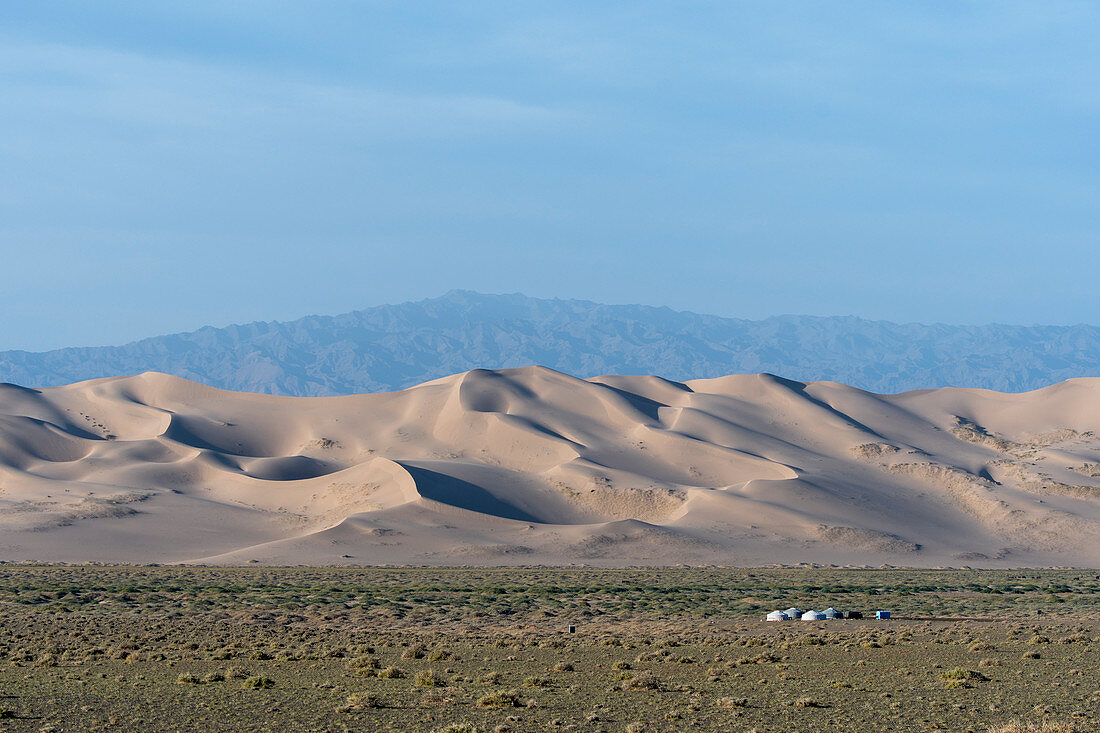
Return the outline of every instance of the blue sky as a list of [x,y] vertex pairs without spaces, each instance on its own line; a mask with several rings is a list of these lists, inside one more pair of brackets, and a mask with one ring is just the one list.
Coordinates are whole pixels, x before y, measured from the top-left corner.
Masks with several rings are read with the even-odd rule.
[[394,2],[66,2],[5,0],[0,10],[0,349],[112,343],[211,324],[290,318],[434,296],[454,288],[654,305],[751,318],[783,313],[834,314],[903,321],[1050,323],[1100,322],[1100,134],[1100,6],[1089,2],[414,3]]

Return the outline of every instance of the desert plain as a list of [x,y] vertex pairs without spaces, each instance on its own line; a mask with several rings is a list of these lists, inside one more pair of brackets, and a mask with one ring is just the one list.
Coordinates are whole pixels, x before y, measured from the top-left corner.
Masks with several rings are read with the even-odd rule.
[[[1083,732],[1097,729],[1100,686],[1097,646],[1100,576],[1071,570],[629,569],[558,568],[420,569],[0,566],[0,729],[17,731],[424,731],[439,733],[530,731],[868,731]],[[765,610],[792,605],[864,610],[864,620],[764,622]],[[896,619],[875,622],[867,611],[892,608]]]

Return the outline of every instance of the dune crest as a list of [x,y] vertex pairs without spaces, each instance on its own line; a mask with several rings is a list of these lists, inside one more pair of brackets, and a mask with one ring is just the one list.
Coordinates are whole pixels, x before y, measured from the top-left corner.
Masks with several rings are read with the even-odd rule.
[[676,382],[650,376],[607,376],[584,380],[541,367],[465,372],[393,393],[317,398],[294,398],[227,392],[155,372],[39,390],[0,384],[0,560],[326,564],[415,563],[766,564],[770,563],[1100,565],[1100,379],[1077,379],[1020,395],[948,388],[882,396],[831,382],[802,383],[767,374]]

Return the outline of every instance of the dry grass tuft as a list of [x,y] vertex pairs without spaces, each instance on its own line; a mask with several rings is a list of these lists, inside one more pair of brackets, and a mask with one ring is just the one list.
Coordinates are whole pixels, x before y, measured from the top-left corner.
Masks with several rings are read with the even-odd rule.
[[485,708],[496,708],[519,707],[523,704],[519,694],[515,689],[510,691],[496,691],[484,695],[477,700],[477,706]]

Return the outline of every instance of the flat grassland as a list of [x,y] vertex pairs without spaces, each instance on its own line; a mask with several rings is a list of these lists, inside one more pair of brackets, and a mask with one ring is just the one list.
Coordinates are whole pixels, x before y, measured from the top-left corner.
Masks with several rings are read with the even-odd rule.
[[[1100,576],[1093,571],[682,569],[288,569],[176,567],[37,567],[0,565],[0,730],[361,731],[875,731],[1095,730],[1100,719]],[[894,611],[897,620],[764,623],[764,612],[789,607]]]

